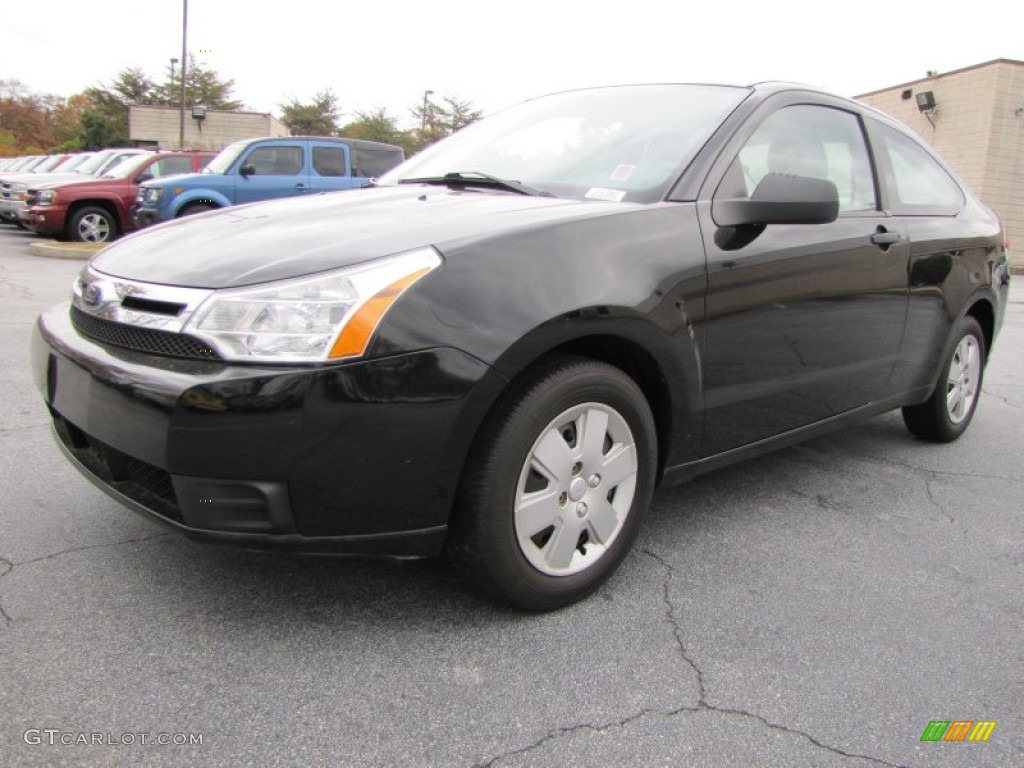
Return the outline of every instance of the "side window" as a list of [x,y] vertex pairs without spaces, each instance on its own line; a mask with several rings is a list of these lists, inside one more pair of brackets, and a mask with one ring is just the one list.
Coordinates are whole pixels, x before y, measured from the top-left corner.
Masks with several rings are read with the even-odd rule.
[[395,150],[361,149],[357,148],[355,154],[354,171],[353,175],[361,177],[372,178],[378,177],[400,164],[403,160],[402,151]]
[[838,109],[822,106],[797,105],[779,109],[767,118],[747,141],[728,170],[716,193],[718,199],[741,199],[750,197],[761,180],[770,173],[789,174],[832,181],[838,189],[840,213],[855,211],[871,211],[877,208],[874,179],[863,133],[857,115]]
[[303,149],[298,146],[269,146],[256,148],[246,159],[243,165],[251,165],[254,169],[254,175],[295,175],[301,172],[303,165]]
[[344,147],[340,146],[334,147],[314,146],[312,152],[313,168],[320,176],[333,177],[343,177],[348,175]]
[[190,157],[167,157],[159,160],[151,165],[146,172],[154,178],[175,174],[191,173],[192,168],[192,162]]
[[888,206],[893,213],[900,215],[956,215],[965,203],[963,193],[957,184],[926,150],[909,137],[881,123],[872,121],[872,135],[880,140],[880,151],[888,162]]

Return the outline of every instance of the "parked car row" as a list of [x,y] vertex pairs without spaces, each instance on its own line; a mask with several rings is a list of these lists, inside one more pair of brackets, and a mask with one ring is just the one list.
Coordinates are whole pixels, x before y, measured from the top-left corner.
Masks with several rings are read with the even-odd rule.
[[[140,227],[231,205],[313,193],[357,188],[400,164],[405,159],[401,147],[362,140],[323,137],[253,138],[233,143],[218,154],[203,151],[155,152],[138,149],[112,150],[75,156],[56,156],[52,162],[42,163],[26,157],[24,163],[10,164],[10,175],[0,169],[0,218],[43,235],[82,242],[106,242]],[[53,173],[19,172],[29,167]]]
[[65,158],[56,164],[42,163],[16,164],[8,170],[0,172],[0,220],[24,226],[20,211],[25,208],[30,188],[38,188],[44,185],[101,177],[128,158],[136,155],[145,154],[147,150],[126,148],[128,149],[109,149],[97,152],[88,152],[70,156],[55,156]]

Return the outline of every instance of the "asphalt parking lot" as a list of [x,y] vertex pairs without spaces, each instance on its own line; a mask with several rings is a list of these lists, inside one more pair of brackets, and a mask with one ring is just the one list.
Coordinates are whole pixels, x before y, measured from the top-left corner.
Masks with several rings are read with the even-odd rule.
[[[897,413],[659,492],[637,547],[617,576],[593,598],[561,612],[536,617],[502,609],[462,589],[443,561],[399,562],[281,556],[202,547],[183,540],[117,506],[73,471],[52,442],[45,411],[27,367],[29,334],[37,312],[63,299],[81,263],[28,255],[30,236],[3,225],[0,229],[0,381],[0,765],[133,765],[706,766],[1024,766],[1024,460],[1024,288],[1017,283],[972,428],[958,443],[936,447],[910,437]],[[932,720],[997,721],[988,742],[921,742],[922,732]],[[160,734],[201,736],[202,745],[153,744]]]

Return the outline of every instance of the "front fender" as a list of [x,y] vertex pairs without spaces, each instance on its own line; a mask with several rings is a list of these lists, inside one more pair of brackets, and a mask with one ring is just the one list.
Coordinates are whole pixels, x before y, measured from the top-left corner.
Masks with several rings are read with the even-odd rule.
[[226,195],[219,191],[207,188],[200,188],[192,190],[186,190],[175,197],[172,203],[170,219],[177,217],[185,206],[194,203],[203,203],[221,208],[231,206],[232,202]]

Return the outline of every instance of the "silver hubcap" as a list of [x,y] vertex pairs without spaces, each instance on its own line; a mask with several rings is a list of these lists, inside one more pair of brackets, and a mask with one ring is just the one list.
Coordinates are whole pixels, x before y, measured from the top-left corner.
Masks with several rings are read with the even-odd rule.
[[978,343],[974,336],[966,335],[959,343],[952,357],[947,378],[947,411],[950,421],[954,424],[960,424],[971,411],[976,396],[981,364]]
[[106,218],[99,214],[88,214],[79,221],[77,229],[82,241],[89,242],[104,242],[109,239],[111,232],[111,228]]
[[550,422],[534,443],[521,470],[515,498],[515,532],[520,549],[532,566],[546,575],[567,576],[588,568],[603,556],[620,532],[633,501],[637,475],[637,453],[634,438],[624,418],[610,406],[598,403],[585,403],[569,409]]

